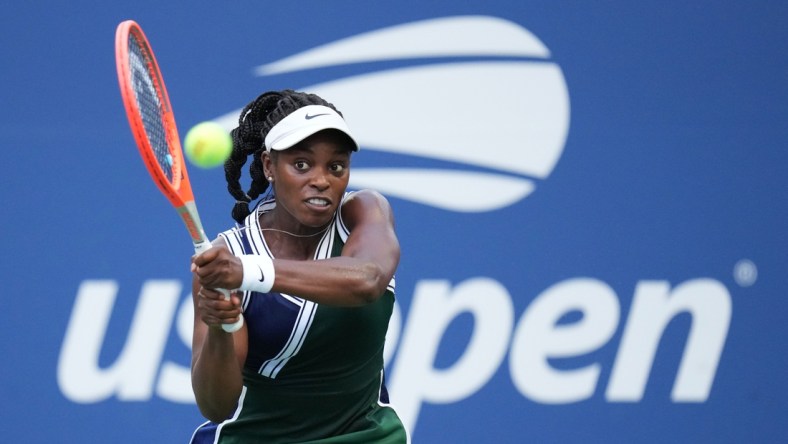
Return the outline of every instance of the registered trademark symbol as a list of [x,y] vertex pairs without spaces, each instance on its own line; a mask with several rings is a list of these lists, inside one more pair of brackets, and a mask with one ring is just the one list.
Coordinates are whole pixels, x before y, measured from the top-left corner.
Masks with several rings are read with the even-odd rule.
[[733,274],[734,280],[742,287],[748,287],[754,285],[758,276],[758,271],[756,266],[750,259],[741,259],[734,265]]

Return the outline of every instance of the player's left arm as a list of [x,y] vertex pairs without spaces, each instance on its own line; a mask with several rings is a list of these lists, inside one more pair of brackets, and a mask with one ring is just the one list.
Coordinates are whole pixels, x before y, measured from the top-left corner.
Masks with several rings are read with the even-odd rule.
[[350,195],[341,208],[343,219],[350,233],[340,256],[326,260],[308,261],[274,260],[276,275],[274,290],[285,293],[298,295],[316,302],[333,305],[350,306],[362,305],[374,301],[384,293],[396,270],[400,257],[400,247],[394,225],[394,216],[389,202],[380,193],[370,190],[361,190]]

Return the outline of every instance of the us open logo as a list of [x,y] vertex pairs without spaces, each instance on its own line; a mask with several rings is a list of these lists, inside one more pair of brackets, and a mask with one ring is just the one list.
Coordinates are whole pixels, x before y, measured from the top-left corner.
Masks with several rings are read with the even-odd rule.
[[[379,168],[353,168],[350,188],[373,188],[388,195],[455,212],[486,212],[509,206],[527,197],[553,170],[563,151],[569,127],[570,106],[566,83],[560,67],[550,60],[551,53],[538,38],[520,25],[498,18],[483,16],[459,16],[419,21],[377,30],[332,42],[256,68],[256,74],[263,76],[363,62],[415,60],[415,65],[366,73],[303,87],[338,104],[363,149],[412,156],[429,162],[429,167],[388,166]],[[235,126],[240,109],[217,119],[227,127]]]

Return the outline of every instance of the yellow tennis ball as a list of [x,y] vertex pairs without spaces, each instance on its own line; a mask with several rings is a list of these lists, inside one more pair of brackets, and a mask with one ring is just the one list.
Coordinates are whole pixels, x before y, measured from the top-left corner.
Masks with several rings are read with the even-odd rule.
[[197,124],[188,131],[184,140],[185,153],[190,162],[202,168],[212,168],[223,164],[230,155],[232,150],[232,139],[226,130],[220,125],[214,122],[208,121]]

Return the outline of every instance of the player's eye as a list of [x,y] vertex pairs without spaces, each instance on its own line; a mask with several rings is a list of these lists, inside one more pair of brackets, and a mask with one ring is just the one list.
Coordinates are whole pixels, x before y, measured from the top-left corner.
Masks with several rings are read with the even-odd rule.
[[332,164],[330,168],[332,172],[338,174],[343,172],[346,168],[346,166],[342,163],[334,163],[336,164]]
[[294,162],[294,166],[297,170],[301,171],[305,171],[309,168],[309,164],[306,161],[302,160],[298,160]]

